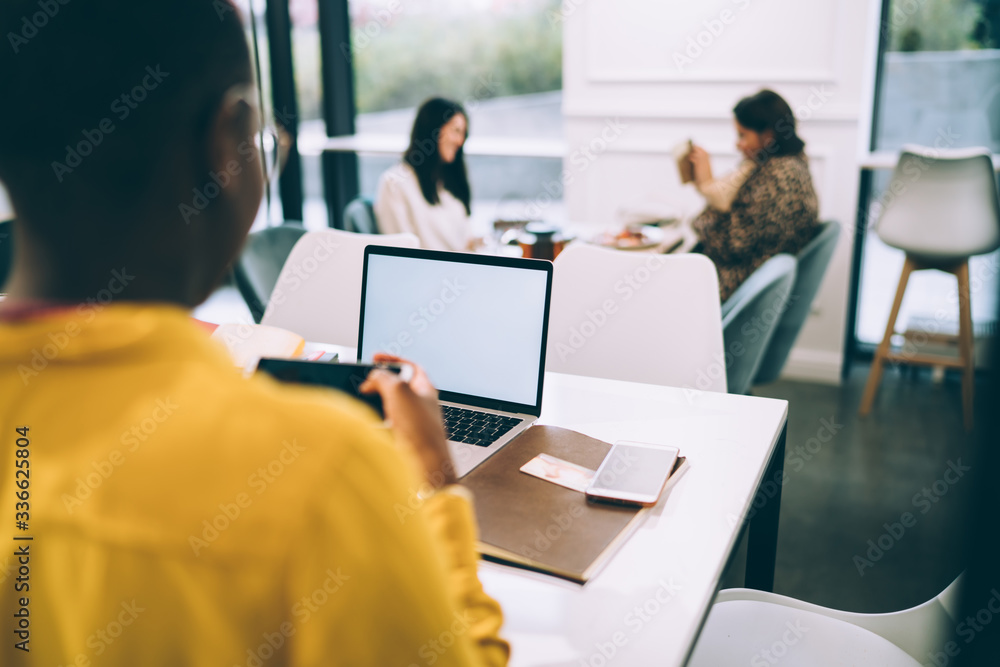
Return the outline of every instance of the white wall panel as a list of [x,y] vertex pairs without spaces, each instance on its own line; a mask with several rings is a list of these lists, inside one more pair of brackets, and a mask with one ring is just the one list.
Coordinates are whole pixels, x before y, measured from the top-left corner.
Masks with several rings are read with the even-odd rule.
[[[820,26],[833,24],[834,4],[826,2],[804,2],[800,0],[716,0],[651,2],[647,0],[616,0],[612,2],[594,2],[587,15],[586,32],[588,78],[594,81],[637,81],[650,82],[679,80],[753,82],[770,77],[777,80],[813,83],[819,80],[833,81],[834,44],[832,32],[788,30],[792,26]],[[783,17],[781,22],[769,20],[776,15]],[[733,59],[732,53],[739,53],[741,58]]]
[[842,352],[852,240],[857,196],[859,132],[866,133],[869,65],[874,0],[701,0],[566,0],[564,7],[564,105],[571,156],[567,161],[566,205],[570,219],[610,227],[623,207],[658,203],[694,215],[702,204],[691,186],[680,186],[669,150],[677,143],[690,137],[710,151],[717,174],[737,163],[731,109],[738,99],[767,86],[781,93],[794,109],[805,141],[824,219],[837,219],[845,229],[822,289],[786,369],[787,375],[837,382]]

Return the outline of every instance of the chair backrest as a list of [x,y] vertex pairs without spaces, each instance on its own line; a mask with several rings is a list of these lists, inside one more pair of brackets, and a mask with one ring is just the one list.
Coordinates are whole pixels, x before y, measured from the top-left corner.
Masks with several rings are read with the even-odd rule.
[[715,604],[740,601],[761,603],[772,606],[777,605],[795,610],[813,613],[860,627],[889,641],[917,660],[919,665],[928,656],[943,650],[945,645],[953,636],[952,631],[960,618],[958,593],[965,574],[962,574],[936,597],[909,609],[885,613],[858,613],[827,608],[789,597],[751,589],[726,589],[719,592]]
[[14,253],[13,246],[13,221],[2,221],[0,224],[0,288],[4,285],[12,269]]
[[256,323],[260,323],[270,296],[277,282],[280,271],[293,247],[306,232],[299,222],[287,222],[279,226],[268,228],[249,234],[245,245],[233,268],[233,273],[236,285],[248,306]]
[[369,198],[359,197],[348,203],[344,211],[344,218],[345,230],[365,234],[379,234],[372,201]]
[[577,241],[565,249],[555,261],[546,361],[546,370],[604,378],[726,392],[717,273],[711,261],[700,254],[674,256],[612,250]]
[[789,254],[778,254],[768,260],[749,276],[733,293],[727,301],[729,309],[722,321],[725,349],[727,384],[730,393],[745,394],[749,389],[788,302],[796,272],[796,259]]
[[797,256],[796,276],[791,292],[787,308],[779,321],[770,344],[767,348],[753,383],[760,384],[771,382],[778,378],[786,362],[792,348],[808,316],[813,302],[834,252],[840,232],[840,225],[835,221],[822,222],[820,231],[814,239],[807,244]]
[[419,248],[419,239],[414,234],[368,235],[331,229],[306,233],[295,246],[283,267],[261,323],[290,330],[304,337],[306,341],[356,347],[358,336],[364,251],[368,245]]
[[903,149],[884,198],[884,207],[878,220],[876,230],[883,242],[917,256],[934,260],[957,259],[990,252],[1000,246],[1000,205],[990,150],[983,148],[945,150],[906,145]]

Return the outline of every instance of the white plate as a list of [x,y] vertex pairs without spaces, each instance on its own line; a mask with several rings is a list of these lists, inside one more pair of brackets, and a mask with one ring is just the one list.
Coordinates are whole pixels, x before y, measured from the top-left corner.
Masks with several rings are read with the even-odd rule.
[[645,250],[657,247],[662,244],[665,236],[663,229],[655,226],[642,226],[642,239],[636,239],[632,237],[621,239],[614,238],[622,230],[605,232],[591,237],[588,242],[610,248],[621,250]]

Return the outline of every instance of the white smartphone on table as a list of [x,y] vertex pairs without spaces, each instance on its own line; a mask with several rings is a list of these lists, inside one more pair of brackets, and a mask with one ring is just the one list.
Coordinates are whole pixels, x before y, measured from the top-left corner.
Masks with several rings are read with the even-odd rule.
[[655,505],[673,469],[679,455],[678,448],[636,442],[620,441],[615,443],[597,471],[586,491],[587,501],[646,506]]

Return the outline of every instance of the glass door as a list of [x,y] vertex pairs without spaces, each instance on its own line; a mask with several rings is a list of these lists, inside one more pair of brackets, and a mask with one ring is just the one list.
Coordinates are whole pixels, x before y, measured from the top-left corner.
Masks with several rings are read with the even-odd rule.
[[[906,143],[940,148],[985,147],[1000,154],[1000,3],[996,0],[885,0],[882,18],[871,144],[872,154],[894,155]],[[856,241],[855,266],[856,311],[853,330],[848,331],[848,358],[854,350],[870,349],[882,339],[903,264],[904,253],[883,244],[872,228],[891,177],[891,162],[862,176],[861,218],[870,225]],[[911,277],[897,322],[895,331],[958,333],[958,293],[955,277],[936,271],[921,271]],[[996,326],[998,275],[1000,271],[1000,252],[972,258],[970,265],[972,316],[977,339],[994,334]]]

